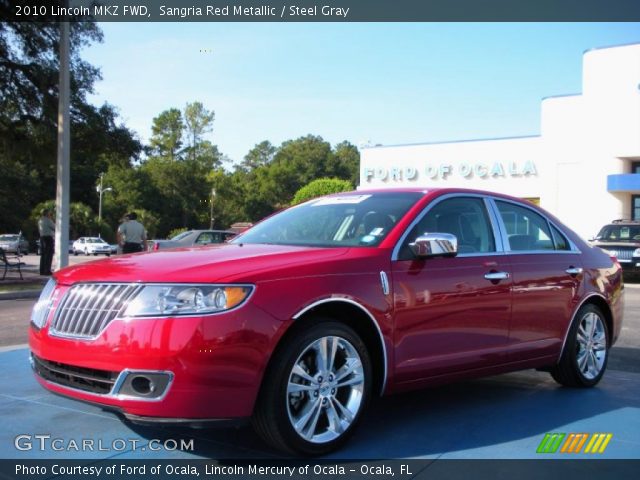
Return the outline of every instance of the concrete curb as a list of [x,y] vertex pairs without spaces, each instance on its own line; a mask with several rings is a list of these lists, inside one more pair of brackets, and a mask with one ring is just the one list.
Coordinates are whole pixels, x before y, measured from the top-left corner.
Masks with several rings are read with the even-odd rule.
[[23,290],[12,292],[6,292],[0,293],[0,301],[5,300],[27,299],[34,298],[38,298],[42,290],[42,286],[40,289],[35,290]]

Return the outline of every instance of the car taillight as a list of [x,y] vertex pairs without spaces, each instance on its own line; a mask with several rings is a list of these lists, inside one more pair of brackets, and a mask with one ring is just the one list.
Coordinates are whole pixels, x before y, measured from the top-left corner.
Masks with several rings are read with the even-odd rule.
[[156,242],[153,246],[153,250],[155,251],[159,250],[159,244],[157,243]]

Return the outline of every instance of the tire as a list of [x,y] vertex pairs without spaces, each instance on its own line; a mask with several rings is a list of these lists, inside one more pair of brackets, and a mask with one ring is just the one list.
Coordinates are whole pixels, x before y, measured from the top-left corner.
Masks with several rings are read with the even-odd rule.
[[74,249],[73,250],[73,255],[76,256],[78,255],[78,251]]
[[564,351],[558,363],[550,371],[551,375],[559,384],[569,387],[592,387],[600,381],[606,369],[610,344],[608,330],[604,315],[600,309],[594,305],[588,304],[581,307],[578,311],[568,334]]
[[[264,378],[252,420],[255,431],[271,446],[289,453],[305,455],[322,455],[337,449],[345,443],[356,427],[370,398],[372,386],[372,366],[366,346],[359,336],[348,326],[331,320],[316,318],[313,325],[285,340],[270,363]],[[320,354],[322,350],[330,353],[323,358],[329,358],[334,350],[333,362],[329,368],[318,368],[316,361],[322,362]]]

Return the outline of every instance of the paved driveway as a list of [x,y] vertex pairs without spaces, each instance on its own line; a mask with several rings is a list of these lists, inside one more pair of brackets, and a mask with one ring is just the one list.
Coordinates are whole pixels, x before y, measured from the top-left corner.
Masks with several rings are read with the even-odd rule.
[[[605,452],[597,458],[640,459],[640,314],[640,285],[630,285],[627,294],[626,319],[621,340],[612,352],[609,370],[597,388],[585,390],[559,388],[547,373],[530,371],[503,375],[374,400],[358,431],[345,448],[330,457],[335,459],[372,458],[472,459],[487,458],[512,459],[541,458],[536,450],[546,432],[611,432],[613,437]],[[80,454],[85,458],[117,459],[134,458],[226,458],[233,459],[278,458],[279,453],[266,448],[249,427],[221,430],[204,430],[144,428],[126,424],[116,415],[94,406],[56,396],[42,389],[33,378],[28,362],[28,349],[24,346],[13,346],[0,351],[0,412],[0,458],[26,459],[33,458],[78,458],[78,451],[66,449],[70,441],[92,440],[96,449]],[[62,450],[57,452],[49,445],[43,451],[34,440],[32,449],[21,451],[14,447],[15,436],[45,434],[63,441]],[[154,451],[163,442],[150,442],[168,439],[171,448],[182,439],[188,443],[193,439],[193,451]],[[561,454],[552,454],[544,458],[567,458]],[[571,458],[594,458],[583,454]],[[99,442],[104,449],[96,450]]]

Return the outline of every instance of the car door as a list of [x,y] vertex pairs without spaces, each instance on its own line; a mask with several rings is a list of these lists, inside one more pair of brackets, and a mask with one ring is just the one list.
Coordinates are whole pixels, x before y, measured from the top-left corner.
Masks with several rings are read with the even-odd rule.
[[214,232],[202,232],[198,237],[195,242],[194,244],[197,246],[208,245],[214,242],[213,241]]
[[[511,304],[510,266],[506,257],[501,255],[502,245],[495,221],[491,221],[492,212],[487,209],[487,200],[480,196],[453,196],[442,197],[427,207],[412,224],[394,252],[392,259],[392,274],[395,315],[395,373],[397,382],[413,382],[424,378],[499,364],[504,361],[508,338]],[[450,233],[458,238],[458,253],[456,257],[415,258],[408,244],[426,232]]]
[[536,210],[526,205],[505,200],[495,199],[496,215],[501,223],[501,230],[506,233],[503,242],[510,258],[513,277],[513,306],[509,337],[509,355],[511,362],[558,355],[573,309],[579,297],[582,278],[582,266],[579,252],[557,226]]

